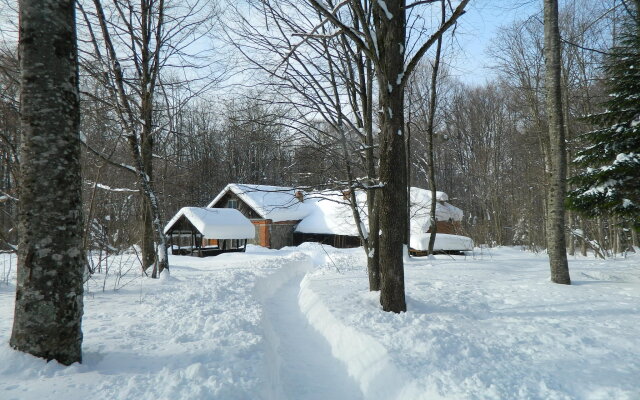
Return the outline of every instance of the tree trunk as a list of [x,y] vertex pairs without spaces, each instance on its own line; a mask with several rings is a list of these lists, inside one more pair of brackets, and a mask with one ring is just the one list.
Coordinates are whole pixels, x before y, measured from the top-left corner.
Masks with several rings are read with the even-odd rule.
[[83,228],[80,167],[79,110],[78,75],[74,1],[65,0],[48,2],[20,0],[20,38],[19,45],[21,72],[21,116],[22,128],[20,174],[18,273],[14,321],[10,344],[14,348],[48,360],[56,360],[66,365],[81,361],[83,297],[83,277],[85,266],[82,236]]
[[[366,133],[366,150],[365,154],[368,182],[369,186],[373,186],[377,178],[375,163],[376,164],[374,148],[373,125],[373,69],[371,60],[367,59],[363,64],[359,55],[360,84],[361,88],[366,88],[366,92],[361,90],[361,100],[363,111],[363,119],[364,129]],[[380,198],[376,189],[370,189],[367,193],[367,200],[369,227],[369,238],[368,240],[369,248],[367,256],[367,266],[369,281],[369,287],[370,291],[380,291],[379,240],[379,216],[376,202]]]
[[569,274],[566,249],[564,203],[566,191],[566,146],[565,142],[561,84],[561,60],[560,37],[558,25],[558,0],[544,0],[544,43],[546,94],[546,103],[548,118],[548,126],[550,145],[549,191],[548,200],[547,235],[547,245],[550,261],[551,279],[553,283],[566,284],[571,283]]
[[598,246],[601,252],[601,255],[603,259],[609,256],[607,252],[605,235],[604,230],[604,223],[602,218],[598,217],[597,219],[596,217],[597,231],[598,237],[597,242],[598,240]]
[[611,239],[612,254],[614,257],[621,252],[620,247],[620,238],[618,224],[618,218],[614,215],[611,219],[609,232],[610,231],[609,235]]
[[[153,217],[151,203],[149,198],[143,191],[141,194],[141,205],[142,209],[140,211],[142,231],[141,246],[143,270],[146,270],[156,262],[157,254],[155,247],[153,224]],[[142,114],[143,124],[141,136],[141,157],[144,170],[150,181],[153,182],[153,166],[152,162],[153,152],[153,138],[151,133],[152,113],[152,108],[147,95],[142,100]]]
[[573,233],[575,221],[575,217],[573,213],[572,212],[568,212],[569,228],[570,232],[569,237],[569,248],[568,252],[570,256],[574,256],[575,254],[575,236]]
[[380,113],[380,164],[379,168],[380,180],[384,186],[380,192],[379,219],[381,233],[379,253],[380,257],[381,291],[380,301],[384,311],[401,312],[406,311],[404,283],[403,248],[407,222],[406,157],[404,139],[404,91],[398,81],[404,72],[405,16],[404,1],[386,1],[387,10],[383,10],[378,2],[374,7],[374,19],[377,35],[377,46],[379,50],[380,70],[377,77],[379,85]]
[[[152,7],[149,1],[141,1],[141,8],[141,43],[141,70],[142,74],[140,83],[141,91],[141,114],[142,128],[140,134],[141,156],[144,170],[153,188],[153,147],[154,142],[152,129],[153,115],[153,102],[155,82],[151,78],[158,71],[152,70],[152,58],[151,39],[153,32],[149,27],[149,22],[152,18],[150,14]],[[144,270],[156,263],[157,253],[155,247],[151,198],[143,193],[142,198],[142,208],[141,213],[143,225],[142,236],[142,261]],[[158,18],[162,18],[162,10]],[[163,23],[160,19],[159,26]]]
[[369,287],[370,291],[379,291],[381,285],[379,257],[379,223],[378,202],[380,197],[379,193],[374,190],[370,190],[368,193],[368,213],[370,230],[369,237],[369,252],[367,255],[367,263],[369,283]]
[[[139,119],[134,115],[134,111],[125,89],[125,78],[115,50],[108,27],[107,19],[100,0],[94,0],[98,21],[100,25],[112,70],[114,85],[113,90],[117,93],[118,103],[116,109],[122,123],[126,128],[126,136],[134,163],[134,171],[138,178],[141,189],[150,212],[150,221],[158,247],[157,254],[158,258],[153,267],[152,277],[156,278],[164,269],[168,269],[168,251],[166,238],[164,234],[158,199],[154,189],[152,180],[145,167],[145,157],[143,153],[147,154],[147,162],[151,162],[152,152],[152,109],[154,93],[159,71],[159,47],[151,52],[152,34],[149,22],[152,5],[147,1],[142,1],[142,46],[143,64],[141,82],[141,117],[143,121],[142,127],[138,125]],[[163,25],[164,11],[164,0],[159,0],[158,7],[157,23],[154,40],[156,45],[160,44],[161,29]]]
[[[433,254],[434,247],[437,231],[436,206],[437,207],[435,173],[434,142],[434,124],[436,108],[437,94],[437,79],[439,68],[442,43],[442,36],[437,41],[436,53],[432,71],[430,90],[430,97],[428,123],[427,129],[428,155],[428,163],[429,185],[431,193],[430,225],[431,233],[428,246],[428,255]],[[444,0],[441,8],[442,12],[441,23],[444,24],[446,19],[446,10]]]
[[581,243],[581,255],[586,257],[587,255],[587,249],[586,230],[586,226],[583,218],[580,218],[580,228],[582,232]]

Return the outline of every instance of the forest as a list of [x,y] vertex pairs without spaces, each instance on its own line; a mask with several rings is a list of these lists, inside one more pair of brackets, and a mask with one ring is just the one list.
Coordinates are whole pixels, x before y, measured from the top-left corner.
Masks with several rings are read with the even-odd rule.
[[[357,77],[350,49],[333,39],[299,44],[299,54],[286,52],[297,32],[313,29],[314,19],[297,27],[276,9],[265,17],[264,24],[282,25],[281,32],[258,35],[260,27],[242,18],[242,10],[202,2],[185,6],[164,2],[163,18],[159,20],[160,2],[149,2],[147,26],[141,26],[143,10],[135,9],[105,2],[105,30],[101,27],[94,4],[79,4],[78,19],[80,63],[83,205],[88,246],[120,251],[142,241],[144,223],[130,224],[132,220],[145,221],[136,175],[121,165],[131,164],[125,127],[113,98],[117,83],[111,64],[116,59],[123,67],[123,82],[127,102],[136,115],[145,160],[158,195],[160,215],[167,219],[184,205],[204,205],[229,182],[316,188],[326,186],[345,188],[361,177],[368,177],[365,150],[377,146],[378,112],[370,112],[371,139],[361,134],[362,116],[351,106],[360,84],[349,87],[342,82]],[[455,36],[444,36],[442,68],[438,73],[433,121],[434,176],[437,189],[446,192],[465,213],[464,231],[480,245],[524,245],[538,252],[545,248],[544,208],[546,187],[543,28],[539,12],[502,27],[488,49],[495,77],[482,84],[468,84],[447,67],[446,57],[455,51]],[[571,162],[588,143],[583,135],[595,126],[584,117],[602,111],[607,95],[603,66],[607,52],[616,43],[613,34],[624,18],[623,3],[572,1],[560,10],[560,27],[563,40],[562,78],[569,175],[576,175],[581,167]],[[16,43],[4,38],[1,52],[2,122],[1,139],[3,208],[0,231],[4,249],[11,250],[17,242],[15,201],[19,184],[19,75]],[[407,85],[406,106],[408,178],[413,186],[429,188],[427,149],[433,55],[428,53]],[[601,257],[627,250],[639,239],[628,221],[605,212],[592,219],[571,211],[567,213],[568,253],[594,251]],[[369,110],[377,110],[373,71],[367,71],[361,83],[371,90]],[[334,126],[346,124],[346,152]],[[105,32],[111,36],[116,54],[104,50]],[[148,37],[162,29],[160,42]]]
[[[357,224],[367,259],[369,289],[379,291],[384,311],[405,312],[403,248],[408,242],[408,188],[421,187],[435,193],[442,190],[464,213],[461,234],[470,237],[480,249],[517,246],[535,253],[549,253],[552,282],[570,284],[566,255],[590,256],[604,260],[638,251],[640,220],[640,7],[638,0],[549,0],[510,5],[523,11],[520,17],[501,26],[484,51],[488,64],[481,70],[467,71],[456,65],[465,18],[487,5],[479,1],[306,1],[112,0],[61,1],[58,6],[36,12],[40,2],[3,0],[0,55],[0,248],[28,265],[48,262],[86,265],[96,254],[120,255],[134,250],[144,274],[154,278],[170,267],[164,225],[182,206],[205,206],[229,183],[287,186],[304,191],[331,189],[349,193],[356,222],[361,219],[356,206],[356,190],[367,193],[367,224]],[[52,85],[58,88],[48,94],[65,102],[58,112],[51,112],[43,99]],[[46,53],[58,57],[65,51],[66,73],[57,65],[46,69]],[[15,330],[11,346],[24,349],[30,346]],[[52,355],[45,351],[42,356],[72,363],[77,355]],[[74,272],[81,282],[94,272],[91,260],[88,269]],[[71,241],[45,251],[47,244],[63,237]],[[39,77],[59,76],[59,82],[38,83]],[[55,224],[43,216],[58,214]],[[72,134],[63,139],[55,129]],[[484,77],[471,81],[468,73]],[[59,114],[71,110],[66,120]]]

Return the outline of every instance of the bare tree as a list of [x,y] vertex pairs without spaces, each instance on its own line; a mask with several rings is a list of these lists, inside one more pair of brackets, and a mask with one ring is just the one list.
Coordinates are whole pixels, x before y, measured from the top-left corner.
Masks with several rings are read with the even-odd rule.
[[20,19],[21,115],[22,133],[21,144],[18,273],[14,322],[10,343],[16,349],[50,360],[54,359],[66,365],[81,361],[83,297],[83,275],[85,267],[82,239],[82,207],[80,165],[78,72],[74,1],[64,0],[53,2],[22,0],[20,4]]
[[[437,92],[436,94],[438,74],[439,70],[442,44],[442,37],[439,37],[437,41],[435,58],[433,63],[431,80],[429,108],[427,124],[428,162],[429,187],[431,191],[430,222],[431,233],[428,246],[428,254],[433,254],[434,246],[437,232],[436,209],[436,191],[434,145],[434,125],[436,110]],[[446,22],[445,4],[443,0],[442,7],[441,20],[443,24]]]
[[[371,2],[369,8],[372,12],[372,20],[368,20],[362,1],[347,1],[337,4],[315,0],[307,0],[331,24],[355,43],[372,63],[376,73],[380,114],[380,154],[379,177],[382,187],[377,205],[380,216],[380,245],[379,249],[381,284],[381,305],[385,311],[401,312],[406,310],[404,287],[403,245],[407,246],[406,239],[408,214],[407,201],[407,185],[405,141],[404,94],[406,83],[422,57],[445,31],[454,24],[463,13],[468,0],[461,1],[444,24],[419,45],[414,53],[408,53],[407,28],[407,10],[425,2],[418,2],[407,5],[405,1]],[[340,7],[348,4],[353,13],[360,22],[357,26],[342,18]]]
[[[370,290],[379,290],[380,284],[378,262],[377,235],[371,235],[370,231],[377,232],[377,209],[373,206],[377,184],[375,146],[373,128],[373,68],[371,62],[355,44],[345,36],[333,34],[323,22],[324,18],[311,8],[297,2],[264,2],[259,7],[256,3],[256,12],[264,12],[265,26],[259,26],[253,21],[249,21],[237,12],[238,19],[228,29],[231,41],[245,56],[250,68],[264,73],[266,80],[260,84],[270,89],[264,103],[280,102],[290,109],[290,114],[282,120],[297,137],[299,143],[311,144],[306,150],[314,148],[327,159],[340,160],[334,163],[339,165],[334,176],[323,175],[321,186],[337,186],[347,194],[356,226],[367,254]],[[357,199],[357,191],[365,189],[367,196],[368,226],[363,223],[364,216]],[[361,22],[351,14],[352,24],[357,25]],[[365,12],[371,19],[371,10],[365,5]],[[260,54],[265,57],[256,57],[256,48]],[[273,25],[278,29],[268,29]]]
[[560,34],[558,24],[558,0],[544,0],[544,37],[545,41],[544,52],[545,58],[546,106],[548,117],[548,126],[550,149],[549,189],[547,211],[547,247],[549,255],[551,272],[551,279],[554,283],[565,284],[571,284],[568,267],[565,234],[565,214],[564,201],[566,194],[566,152],[564,118],[562,102],[561,61],[561,49]]
[[[122,0],[94,0],[89,4],[79,3],[90,48],[84,64],[86,71],[106,88],[109,104],[122,132],[115,139],[126,143],[133,162],[133,166],[119,164],[122,170],[135,175],[141,192],[142,202],[140,219],[142,227],[141,243],[143,270],[153,265],[152,278],[168,266],[167,243],[163,230],[162,208],[154,176],[154,161],[157,142],[161,134],[169,129],[172,122],[171,109],[162,105],[167,103],[172,87],[198,82],[197,94],[215,82],[214,76],[208,73],[203,76],[198,71],[208,71],[210,58],[201,53],[195,56],[189,50],[210,31],[213,10],[208,2],[198,1],[187,4],[168,0],[145,0],[136,5]],[[164,72],[177,62],[181,64],[183,78],[170,77]]]

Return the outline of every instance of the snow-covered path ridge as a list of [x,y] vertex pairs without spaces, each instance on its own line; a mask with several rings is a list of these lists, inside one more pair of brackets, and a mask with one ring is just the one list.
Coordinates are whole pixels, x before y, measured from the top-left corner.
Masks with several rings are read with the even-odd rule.
[[406,386],[409,377],[394,365],[385,348],[371,336],[345,324],[334,315],[321,298],[310,286],[309,280],[306,276],[302,281],[299,302],[301,310],[307,318],[310,324],[324,336],[331,346],[333,354],[347,365],[348,373],[358,382],[365,399],[410,399],[403,394],[408,390]]
[[349,375],[343,362],[333,357],[331,348],[325,338],[310,325],[298,306],[298,296],[300,292],[300,282],[302,274],[290,280],[265,302],[265,312],[266,338],[273,356],[266,359],[273,372],[271,390],[267,392],[265,398],[272,400],[295,400],[300,399],[315,400],[337,399],[358,400],[363,398],[358,385]]

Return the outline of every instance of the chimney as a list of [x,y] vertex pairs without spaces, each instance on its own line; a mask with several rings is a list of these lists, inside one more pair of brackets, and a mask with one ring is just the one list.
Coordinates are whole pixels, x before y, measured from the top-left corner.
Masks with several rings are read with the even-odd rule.
[[295,196],[298,200],[300,203],[304,202],[304,192],[299,190],[295,192]]

